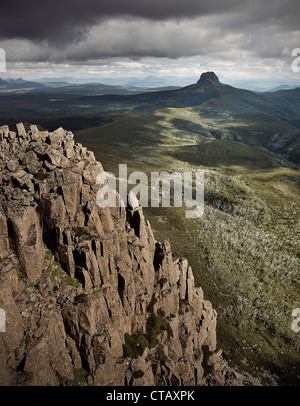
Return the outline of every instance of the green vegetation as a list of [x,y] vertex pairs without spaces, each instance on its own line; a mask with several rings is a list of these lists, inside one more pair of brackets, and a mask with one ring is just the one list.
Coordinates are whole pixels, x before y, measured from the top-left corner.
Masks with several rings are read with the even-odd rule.
[[123,346],[123,353],[124,357],[136,358],[143,355],[145,348],[154,348],[160,341],[156,338],[163,330],[167,331],[169,339],[173,334],[172,330],[169,324],[161,315],[157,317],[157,315],[153,313],[147,318],[146,327],[146,333],[140,332],[136,332],[131,335],[130,336],[127,332],[124,336],[125,343]]
[[85,386],[87,383],[86,379],[88,374],[83,368],[74,368],[73,372],[74,374],[74,379],[68,382],[68,385],[71,386]]
[[127,333],[124,335],[125,343],[123,346],[123,354],[124,358],[136,358],[143,355],[144,351],[146,347],[149,347],[149,343],[147,338],[144,333],[140,332],[138,332],[131,335]]
[[46,263],[47,262],[50,261],[52,257],[52,253],[51,250],[48,249],[44,243],[44,246],[46,250],[44,259]]
[[79,242],[81,242],[85,240],[91,240],[93,237],[88,231],[85,227],[76,227],[73,229],[73,233],[74,231],[76,237],[78,237]]
[[[284,125],[275,120],[269,122],[258,115],[243,117],[237,109],[229,114],[220,114],[220,101],[215,106],[213,101],[196,108],[158,110],[151,114],[119,117],[104,125],[77,133],[75,138],[93,151],[106,170],[118,174],[118,163],[128,163],[128,172],[139,170],[148,174],[152,171],[205,171],[205,212],[203,218],[196,220],[185,218],[186,208],[144,208],[145,217],[150,221],[156,240],[170,240],[174,257],[186,257],[193,269],[196,284],[203,288],[205,298],[211,301],[218,314],[217,333],[218,346],[222,348],[230,364],[253,375],[263,375],[264,370],[276,375],[280,384],[299,384],[300,346],[300,337],[290,329],[292,309],[300,306],[299,272],[300,266],[299,233],[300,209],[300,183],[299,170],[294,165],[264,148],[241,144],[233,140],[245,136],[262,138],[267,146],[274,134],[285,132]],[[152,313],[154,302],[147,310]],[[233,139],[222,139],[228,135]],[[215,140],[214,135],[223,138]]]
[[[47,270],[50,274],[53,280],[55,285],[59,282],[63,283],[64,286],[78,286],[79,283],[77,279],[73,278],[70,277],[54,260],[53,263],[48,265],[47,266]],[[45,264],[48,264],[50,260],[52,257],[52,252],[48,249],[47,248],[45,255]]]
[[156,300],[155,294],[153,294],[151,300],[146,309],[147,312],[149,313],[153,313],[154,309],[154,306],[157,302],[157,298]]
[[163,352],[163,348],[160,346],[158,346],[155,351],[155,359],[158,360],[161,365],[164,365],[165,363],[165,358],[166,358]]
[[160,315],[156,315],[153,313],[147,318],[146,329],[147,337],[149,344],[149,348],[154,348],[158,343],[157,337],[160,333],[160,332],[164,330],[167,331],[169,339],[171,336],[172,338],[173,333],[171,328],[168,322]]

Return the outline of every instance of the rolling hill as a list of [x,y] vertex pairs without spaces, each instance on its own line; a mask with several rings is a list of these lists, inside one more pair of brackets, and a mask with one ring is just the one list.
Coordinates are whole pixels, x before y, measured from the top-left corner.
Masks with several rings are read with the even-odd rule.
[[272,92],[267,92],[263,93],[263,96],[271,101],[276,104],[296,110],[298,112],[300,112],[300,87],[296,87],[298,88],[290,89],[285,89],[279,90]]
[[[296,163],[300,163],[300,144],[299,139],[300,115],[297,109],[298,104],[299,89],[281,91],[263,94],[257,94],[248,90],[240,89],[221,83],[213,72],[207,72],[202,74],[197,83],[179,89],[163,90],[150,89],[141,93],[137,90],[132,91],[118,86],[112,86],[97,84],[74,84],[53,88],[42,85],[22,94],[2,94],[0,98],[0,121],[11,124],[21,120],[25,122],[35,122],[46,128],[55,128],[63,122],[64,126],[74,130],[96,126],[103,122],[114,121],[118,116],[137,114],[148,114],[158,109],[169,108],[191,108],[195,116],[198,115],[202,124],[191,131],[196,135],[200,134],[217,139],[226,139],[254,146],[262,146]],[[177,127],[192,128],[189,119],[176,119]]]

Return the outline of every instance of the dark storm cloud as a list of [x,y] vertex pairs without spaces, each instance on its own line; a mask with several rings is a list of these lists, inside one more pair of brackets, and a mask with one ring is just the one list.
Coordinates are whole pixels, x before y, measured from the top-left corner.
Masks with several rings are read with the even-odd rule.
[[172,18],[194,17],[198,15],[227,12],[236,7],[236,1],[217,1],[213,0],[209,2],[196,0],[154,0],[150,1],[132,0],[63,0],[54,0],[47,2],[32,0],[27,1],[11,0],[1,5],[0,24],[0,38],[20,38],[34,40],[46,40],[57,44],[81,38],[89,27],[100,22],[109,17],[129,16],[157,20],[162,20]]
[[254,57],[269,58],[281,57],[290,53],[290,49],[298,46],[300,4],[299,0],[204,0],[71,0],[54,0],[47,2],[33,0],[25,1],[10,0],[1,5],[0,22],[0,47],[6,48],[9,61],[48,62],[101,60],[107,58],[126,57],[133,59],[140,59],[144,57],[176,58],[200,55],[217,55],[225,59],[235,59],[240,57],[242,51],[246,51]]
[[0,24],[0,38],[4,39],[19,38],[34,40],[46,40],[57,45],[82,38],[89,28],[107,18],[123,16],[140,17],[153,20],[164,20],[174,18],[180,19],[188,17],[193,18],[208,15],[234,14],[238,17],[229,23],[235,28],[243,27],[247,23],[267,22],[281,18],[286,26],[299,25],[299,0],[282,1],[274,0],[261,1],[253,0],[247,1],[225,0],[204,0],[153,0],[149,1],[135,0],[55,0],[48,2],[37,0],[29,0],[20,2],[19,0],[12,0],[1,3]]

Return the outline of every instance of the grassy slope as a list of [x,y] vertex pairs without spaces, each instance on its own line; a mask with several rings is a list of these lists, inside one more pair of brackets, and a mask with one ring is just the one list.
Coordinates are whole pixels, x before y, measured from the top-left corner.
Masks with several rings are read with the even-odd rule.
[[290,108],[300,112],[300,87],[299,87],[295,89],[292,89],[280,90],[273,92],[267,92],[263,93],[263,96],[271,101],[280,105],[289,107]]
[[[299,384],[300,367],[300,335],[291,331],[291,313],[294,307],[300,307],[300,294],[298,276],[300,262],[299,241],[300,198],[299,170],[283,166],[289,164],[263,148],[246,146],[233,141],[212,138],[212,134],[218,137],[225,131],[240,133],[248,131],[251,126],[261,130],[257,119],[250,123],[239,118],[232,119],[230,115],[210,114],[212,110],[205,112],[205,105],[199,108],[179,109],[163,109],[147,115],[119,117],[111,123],[76,133],[76,139],[94,151],[96,156],[103,164],[106,170],[118,173],[118,163],[128,163],[129,171],[140,170],[149,173],[153,171],[194,170],[201,169],[206,170],[205,191],[205,216],[200,220],[189,220],[185,218],[185,208],[144,209],[158,240],[169,239],[172,244],[174,255],[187,257],[194,271],[196,283],[202,286],[206,296],[218,311],[218,343],[233,364],[242,370],[263,375],[262,369],[277,375],[280,383]],[[227,130],[229,120],[234,130]]]
[[[175,90],[124,94],[115,94],[117,87],[88,84],[86,85],[70,86],[44,91],[38,89],[28,94],[0,94],[0,123],[5,124],[14,124],[19,121],[33,122],[50,130],[62,125],[71,130],[96,126],[116,115],[131,114],[142,114],[146,115],[156,109],[161,109],[166,106],[174,108],[160,110],[167,121],[173,116],[172,131],[176,128],[178,133],[181,128],[183,133],[189,132],[194,134],[237,141],[250,145],[263,146],[271,150],[282,154],[291,161],[300,163],[300,115],[284,98],[282,105],[277,104],[277,99],[270,101],[265,97],[246,90],[236,88],[226,85],[208,86],[196,84]],[[147,116],[154,120],[158,120],[157,111]],[[291,99],[297,104],[297,97]],[[114,94],[101,94],[108,91]],[[178,107],[183,108],[180,115]],[[186,116],[191,115],[192,119]]]

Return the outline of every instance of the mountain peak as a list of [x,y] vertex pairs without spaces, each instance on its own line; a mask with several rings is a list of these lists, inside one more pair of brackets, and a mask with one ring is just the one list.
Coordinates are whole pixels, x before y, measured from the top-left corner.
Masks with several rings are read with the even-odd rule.
[[200,78],[197,83],[197,85],[209,86],[212,85],[219,85],[221,84],[217,76],[214,72],[205,72],[203,73],[202,73]]

